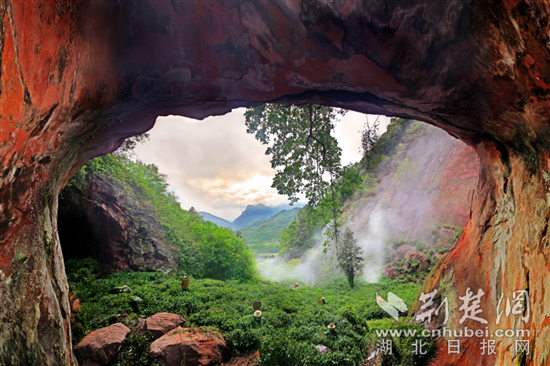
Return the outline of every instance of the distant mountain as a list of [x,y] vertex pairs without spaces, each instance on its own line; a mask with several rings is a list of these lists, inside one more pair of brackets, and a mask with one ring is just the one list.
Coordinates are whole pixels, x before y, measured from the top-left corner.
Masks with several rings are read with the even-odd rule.
[[279,209],[279,211],[288,210],[292,210],[296,208],[301,208],[305,206],[307,204],[302,202],[299,202],[295,203],[291,206],[290,204],[287,204],[283,203],[273,207]]
[[232,229],[234,229],[234,225],[230,222],[224,219],[211,214],[206,212],[199,212],[199,215],[205,220],[214,223],[219,226],[222,227],[226,227]]
[[284,210],[267,219],[257,221],[246,227],[239,230],[248,244],[256,244],[279,243],[281,234],[284,229],[288,227],[295,218],[300,208],[295,208],[291,210]]
[[246,227],[257,221],[269,218],[274,215],[281,211],[281,209],[274,207],[268,207],[262,204],[256,205],[248,205],[238,218],[236,218],[232,223],[234,227],[238,230],[242,228]]
[[254,205],[248,205],[239,217],[238,217],[232,222],[206,212],[199,212],[200,216],[205,220],[216,224],[222,227],[226,227],[236,231],[249,226],[258,221],[268,219],[280,212],[286,210],[291,210],[295,208],[300,208],[305,205],[302,203],[297,203],[293,206],[286,204],[281,204],[273,207],[269,207],[262,204]]

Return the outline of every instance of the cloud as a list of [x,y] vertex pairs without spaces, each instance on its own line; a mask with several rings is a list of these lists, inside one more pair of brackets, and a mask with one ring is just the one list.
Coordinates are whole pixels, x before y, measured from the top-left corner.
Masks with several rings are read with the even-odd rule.
[[181,207],[188,208],[192,206],[199,210],[206,211],[230,220],[237,217],[247,204],[269,203],[278,204],[286,201],[285,197],[279,196],[270,186],[275,172],[270,166],[269,157],[265,155],[266,147],[246,132],[243,114],[245,110],[241,109],[223,116],[213,117],[200,121],[178,116],[159,117],[155,126],[150,132],[151,140],[136,148],[136,154],[140,160],[157,165],[162,173],[167,175],[170,187],[180,199]]
[[[205,211],[229,220],[236,218],[248,204],[262,204],[275,205],[287,202],[286,197],[278,195],[275,189],[271,188],[272,179],[276,172],[270,165],[270,157],[265,154],[266,145],[262,145],[254,136],[246,133],[244,111],[241,107],[223,116],[209,117],[202,121],[179,116],[158,117],[155,127],[150,131],[151,140],[135,148],[138,159],[158,166],[160,172],[168,176],[170,187],[180,199],[181,206],[187,209],[192,206],[201,211]],[[361,158],[359,151],[360,137],[358,132],[362,127],[366,117],[362,114],[350,112],[337,124],[336,135],[343,150],[343,163],[356,162]]]

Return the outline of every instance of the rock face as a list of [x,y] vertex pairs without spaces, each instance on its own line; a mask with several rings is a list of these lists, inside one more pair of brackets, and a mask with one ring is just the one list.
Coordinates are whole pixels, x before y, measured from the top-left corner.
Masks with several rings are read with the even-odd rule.
[[206,366],[217,365],[224,361],[229,353],[227,344],[221,335],[211,332],[204,332],[197,329],[187,329],[178,327],[177,329],[163,336],[152,343],[149,350],[149,356],[156,359],[160,366],[180,366],[183,361],[186,366]]
[[185,322],[184,318],[180,315],[168,313],[158,313],[146,319],[144,326],[144,331],[150,331],[154,339],[159,338],[177,327]]
[[62,193],[59,208],[58,226],[62,250],[65,258],[91,256],[99,260],[103,273],[112,273],[122,270],[158,270],[170,273],[175,267],[174,252],[169,249],[169,245],[164,242],[162,228],[155,209],[134,190],[130,187],[124,187],[110,176],[92,172],[87,174],[84,182],[66,188]]
[[382,274],[382,276],[393,279],[395,279],[397,278],[397,274],[396,270],[394,266],[390,264],[386,264],[384,267]]
[[[376,191],[369,197],[358,200],[344,210],[353,232],[359,237],[372,231],[371,224],[383,228],[383,236],[389,239],[415,239],[430,243],[433,231],[436,225],[447,225],[464,227],[469,219],[470,211],[470,201],[475,185],[479,168],[479,159],[473,149],[464,143],[433,127],[418,123],[403,127],[405,138],[392,161],[381,163],[378,169]],[[408,141],[416,133],[421,135]]]
[[130,333],[130,329],[119,323],[117,323],[110,326],[93,331],[83,339],[79,344],[74,347],[74,352],[82,361],[81,366],[106,366],[117,353],[118,353],[127,334]]
[[[459,355],[440,352],[435,363],[442,366],[475,364],[500,365],[510,365],[522,359],[521,353],[516,353],[516,340],[528,340],[530,349],[523,362],[527,365],[543,365],[549,362],[548,355],[544,350],[550,335],[547,325],[550,313],[547,288],[550,284],[550,276],[547,262],[549,234],[547,228],[549,213],[545,179],[539,180],[522,157],[509,155],[495,143],[484,143],[478,148],[482,161],[482,170],[472,207],[472,216],[458,242],[437,264],[424,284],[422,291],[426,293],[437,290],[441,300],[448,298],[450,310],[455,312],[445,326],[449,329],[488,329],[488,334],[509,330],[514,332],[513,336],[494,338],[498,355],[481,354],[479,338],[461,338],[461,348],[468,351]],[[478,295],[482,291],[481,313],[476,316],[482,320],[462,318],[467,312],[457,311],[465,304],[468,292]],[[522,307],[515,313],[506,310],[508,301],[514,307],[515,299]],[[446,350],[448,340],[443,338],[438,346]],[[444,325],[443,313],[433,326]],[[528,290],[528,297],[518,291]],[[420,302],[413,311],[419,311]]]
[[[116,149],[124,138],[150,129],[158,115],[177,114],[199,118],[224,113],[235,107],[256,105],[267,101],[324,103],[359,111],[418,119],[440,127],[473,147],[480,157],[480,174],[472,200],[471,218],[458,244],[445,257],[425,285],[425,291],[435,287],[457,300],[467,288],[483,288],[485,313],[495,330],[497,300],[518,290],[529,289],[530,316],[526,324],[516,314],[506,320],[511,329],[530,329],[531,350],[522,361],[526,366],[549,363],[545,347],[550,341],[548,316],[550,303],[548,255],[549,184],[550,51],[548,47],[549,1],[506,0],[484,1],[397,1],[203,2],[155,1],[119,2],[82,0],[40,2],[0,0],[0,115],[0,365],[74,365],[71,341],[69,297],[57,227],[58,196],[67,181],[87,159]],[[498,339],[497,355],[483,355],[472,339],[464,342],[461,354],[444,355],[437,365],[509,365],[514,356],[512,339]],[[459,326],[460,311],[453,311],[449,322]]]

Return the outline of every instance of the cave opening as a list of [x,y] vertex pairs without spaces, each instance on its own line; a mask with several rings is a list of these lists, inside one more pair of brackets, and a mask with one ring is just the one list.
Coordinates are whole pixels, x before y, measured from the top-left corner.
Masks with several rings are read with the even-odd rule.
[[[263,146],[252,136],[247,134],[244,122],[244,109],[240,108],[222,116],[208,118],[202,121],[178,116],[159,117],[150,132],[154,141],[137,145],[131,153],[131,159],[158,166],[160,176],[165,176],[171,190],[177,195],[182,208],[187,209],[193,207],[215,218],[226,217],[230,223],[240,215],[247,206],[266,205],[273,209],[269,213],[276,212],[275,207],[289,208],[287,199],[277,194],[270,184],[275,171],[271,167]],[[76,182],[87,169],[85,165],[68,184],[59,197],[58,229],[64,260],[92,257],[100,261],[104,273],[113,273],[119,270],[134,270],[153,269],[146,261],[168,260],[168,256],[155,250],[163,246],[163,235],[156,230],[150,230],[150,222],[136,220],[138,210],[132,206],[129,214],[127,205],[131,205],[120,188],[99,176],[85,188]],[[351,111],[335,125],[337,138],[344,146],[343,161],[347,164],[358,161],[362,158],[359,151],[360,139],[359,131],[365,118],[363,114]],[[384,130],[390,122],[390,117],[370,116],[371,120],[379,117]],[[138,242],[151,249],[148,253],[141,252],[136,246]],[[130,260],[134,255],[143,256],[136,261]],[[151,233],[157,234],[154,238],[145,239]],[[302,207],[305,203],[299,203],[293,208]],[[139,215],[149,214],[140,210]],[[145,245],[150,240],[154,245]],[[183,144],[180,136],[185,136]]]
[[[469,217],[470,202],[479,167],[478,157],[470,147],[439,129],[420,122],[409,125],[391,124],[391,118],[384,119],[378,136],[382,136],[389,126],[402,135],[381,159],[391,162],[377,171],[382,193],[357,194],[359,198],[346,206],[349,226],[363,237],[367,251],[373,259],[366,279],[376,282],[380,272],[395,278],[395,263],[406,261],[414,254],[423,262],[432,264],[453,245]],[[195,209],[206,220],[239,232],[246,226],[232,226],[232,222],[245,212],[244,207],[260,205],[281,207],[287,202],[270,187],[275,170],[269,168],[269,160],[264,153],[265,147],[245,132],[243,109],[237,109],[229,114],[200,121],[178,116],[160,117],[150,132],[152,141],[136,145],[132,159],[156,166],[185,210]],[[159,228],[162,218],[154,215],[155,208],[145,209],[151,203],[139,201],[137,206],[119,187],[98,175],[85,189],[71,181],[60,196],[58,221],[59,235],[65,261],[75,258],[93,257],[100,262],[104,273],[113,273],[120,270],[160,270],[166,273],[172,271],[177,261],[167,248],[166,232]],[[343,161],[365,175],[365,168],[361,166],[360,131],[366,115],[349,112],[337,125],[338,141],[344,145]],[[304,275],[310,268],[281,273],[276,263],[267,261],[280,249],[280,238],[267,249],[249,234],[245,239],[263,267],[261,273],[268,278],[284,278],[299,275],[314,283],[316,275]],[[299,251],[288,254],[290,259],[299,259],[304,254]],[[394,248],[386,249],[392,240]],[[370,236],[366,231],[377,232]]]

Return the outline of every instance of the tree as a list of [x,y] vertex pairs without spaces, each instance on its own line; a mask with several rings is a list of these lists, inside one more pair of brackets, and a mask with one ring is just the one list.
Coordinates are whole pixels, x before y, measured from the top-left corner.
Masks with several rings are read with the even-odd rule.
[[342,202],[346,200],[353,195],[363,182],[363,178],[357,173],[357,170],[350,165],[350,166],[345,167],[340,180],[338,183],[338,188],[340,199]]
[[299,258],[309,249],[313,248],[320,237],[320,232],[323,225],[319,225],[322,221],[316,219],[315,215],[308,214],[309,206],[306,206],[299,210],[295,219],[288,227],[283,230],[280,237],[280,246],[279,256],[291,259]]
[[143,134],[130,137],[126,139],[123,143],[114,153],[115,156],[121,156],[127,158],[135,158],[136,155],[134,151],[138,143],[144,144],[148,140],[150,140],[150,135],[147,133],[143,133]]
[[362,130],[358,132],[361,134],[361,145],[360,150],[362,150],[363,156],[365,159],[365,163],[368,165],[370,158],[370,154],[372,150],[376,144],[378,140],[379,118],[378,116],[371,127],[368,120],[368,115]]
[[245,116],[247,133],[254,134],[256,139],[269,146],[264,153],[271,156],[271,167],[278,170],[274,178],[272,187],[277,189],[278,193],[289,197],[291,204],[297,202],[299,194],[304,194],[308,200],[308,206],[315,208],[329,196],[331,201],[329,205],[332,215],[332,228],[327,231],[333,240],[338,241],[338,220],[341,205],[336,196],[336,185],[342,174],[343,170],[340,160],[342,151],[333,135],[336,120],[339,115],[344,115],[346,111],[319,105],[297,105],[268,104],[246,110]]
[[292,203],[298,202],[298,194],[305,194],[309,204],[314,207],[326,194],[342,173],[342,167],[340,161],[342,151],[333,135],[336,117],[346,112],[329,107],[311,104],[302,106],[275,104],[268,104],[257,107],[247,109],[245,114],[247,133],[254,134],[256,139],[269,146],[264,153],[271,156],[271,167],[277,170],[272,187],[277,189],[279,194],[287,195]]
[[348,228],[346,228],[340,241],[336,245],[336,255],[339,267],[345,274],[348,279],[349,284],[352,289],[354,286],[354,278],[362,272],[364,259],[362,255],[362,249],[358,246],[357,241],[354,237],[353,232]]

